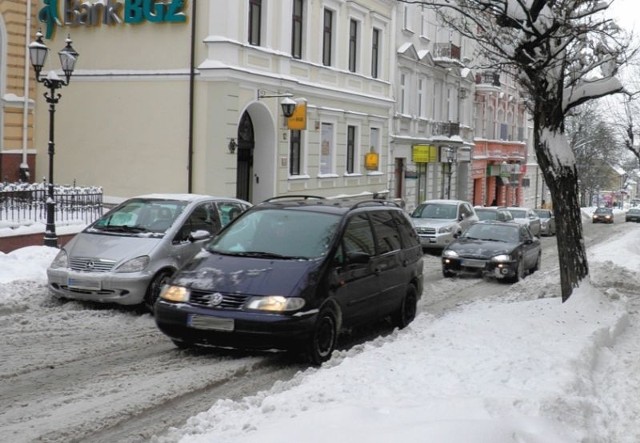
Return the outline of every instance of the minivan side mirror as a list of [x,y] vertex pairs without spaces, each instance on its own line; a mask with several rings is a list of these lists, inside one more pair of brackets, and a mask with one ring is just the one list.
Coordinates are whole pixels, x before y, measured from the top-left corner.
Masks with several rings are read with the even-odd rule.
[[370,258],[371,258],[369,254],[362,252],[349,252],[351,253],[347,253],[347,257],[346,257],[348,265],[349,264],[365,264],[369,262]]
[[211,235],[208,231],[204,230],[198,230],[191,232],[189,236],[189,241],[193,242],[203,240],[211,237]]

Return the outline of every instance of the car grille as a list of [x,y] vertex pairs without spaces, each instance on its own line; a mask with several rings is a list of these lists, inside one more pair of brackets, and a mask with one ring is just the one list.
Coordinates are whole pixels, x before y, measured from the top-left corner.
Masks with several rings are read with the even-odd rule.
[[419,227],[415,230],[420,234],[431,235],[435,235],[436,233],[436,229],[431,227]]
[[75,271],[88,272],[108,272],[112,270],[116,262],[111,260],[106,260],[97,258],[77,257],[73,257],[69,259],[69,265],[71,269]]
[[247,295],[231,294],[221,294],[223,298],[221,302],[216,304],[212,304],[212,297],[215,293],[207,291],[192,290],[190,296],[190,304],[198,306],[208,307],[222,309],[232,309],[236,310],[241,309],[248,297]]

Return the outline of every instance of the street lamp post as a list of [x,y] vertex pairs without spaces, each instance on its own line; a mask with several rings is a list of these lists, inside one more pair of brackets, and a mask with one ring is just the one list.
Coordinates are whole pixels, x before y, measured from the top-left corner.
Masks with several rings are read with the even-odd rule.
[[61,79],[54,71],[50,71],[46,77],[39,77],[46,60],[49,49],[43,42],[41,32],[36,32],[36,41],[29,44],[29,53],[36,77],[36,81],[42,83],[49,91],[44,94],[46,101],[49,105],[49,138],[48,145],[49,167],[46,207],[46,225],[44,237],[44,246],[58,247],[58,238],[56,234],[55,219],[54,174],[54,165],[53,161],[55,152],[54,133],[54,123],[55,107],[61,96],[56,90],[68,85],[75,67],[78,54],[71,45],[72,42],[68,35],[65,47],[58,53],[60,61],[66,80]]
[[451,199],[451,181],[453,170],[453,164],[456,160],[456,153],[453,147],[447,146],[449,147],[445,147],[446,153],[446,158],[448,166],[447,173],[447,199]]

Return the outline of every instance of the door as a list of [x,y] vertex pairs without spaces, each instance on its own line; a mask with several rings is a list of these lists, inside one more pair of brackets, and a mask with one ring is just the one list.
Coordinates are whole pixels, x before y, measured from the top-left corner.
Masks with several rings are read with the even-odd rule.
[[339,249],[334,259],[335,285],[335,297],[343,312],[343,318],[345,327],[364,322],[377,316],[375,299],[378,292],[379,278],[373,270],[375,250],[374,238],[370,223],[366,214],[357,214],[349,220],[343,235]]
[[[173,254],[179,266],[183,265],[198,253],[206,242],[221,229],[222,225],[214,202],[207,202],[199,205],[194,208],[176,234],[172,242]],[[194,231],[203,230],[208,232],[211,237],[193,241],[189,237]]]
[[240,121],[238,128],[237,168],[236,181],[236,197],[246,201],[251,201],[252,194],[253,172],[253,153],[255,145],[254,138],[254,129],[252,121],[248,113],[244,112]]
[[377,298],[375,302],[378,310],[377,315],[383,317],[398,309],[405,294],[409,278],[409,274],[403,254],[402,243],[396,221],[390,211],[373,211],[369,213],[373,224],[376,243],[376,255],[372,260],[373,269],[378,278],[379,285]]

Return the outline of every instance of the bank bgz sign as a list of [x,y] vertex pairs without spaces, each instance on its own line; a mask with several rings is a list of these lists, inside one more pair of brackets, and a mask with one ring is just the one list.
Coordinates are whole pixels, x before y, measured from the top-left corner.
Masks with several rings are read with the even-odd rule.
[[184,0],[97,0],[92,3],[85,0],[43,0],[44,6],[39,10],[38,19],[46,25],[45,38],[50,39],[57,26],[82,26],[117,25],[125,23],[136,24],[145,22],[158,23],[180,23],[186,21]]

